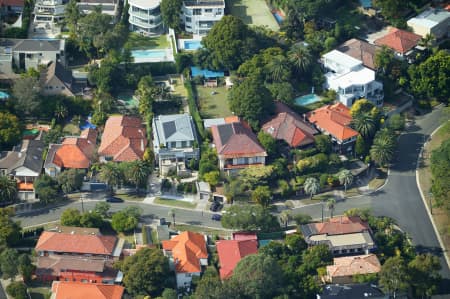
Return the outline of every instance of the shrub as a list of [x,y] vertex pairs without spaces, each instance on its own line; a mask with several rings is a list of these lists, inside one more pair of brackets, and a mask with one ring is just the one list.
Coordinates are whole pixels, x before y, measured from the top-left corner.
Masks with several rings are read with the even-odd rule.
[[321,188],[325,187],[328,183],[329,174],[321,174],[320,176],[320,180],[319,178]]
[[15,299],[28,299],[27,286],[22,282],[11,282],[6,288],[6,290],[8,294],[9,295]]
[[278,187],[280,190],[280,194],[282,197],[286,197],[292,194],[292,189],[288,182],[285,180],[278,180]]

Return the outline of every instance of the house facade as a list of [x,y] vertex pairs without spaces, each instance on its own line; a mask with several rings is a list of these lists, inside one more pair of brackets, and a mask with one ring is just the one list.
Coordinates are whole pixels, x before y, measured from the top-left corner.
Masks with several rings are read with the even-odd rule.
[[43,160],[42,156],[45,144],[39,140],[23,140],[21,144],[13,148],[13,151],[4,152],[0,153],[0,175],[7,176],[17,181],[18,187],[18,197],[22,200],[34,200],[36,196],[34,190],[34,182],[40,174],[42,170]]
[[259,142],[256,136],[247,125],[240,121],[241,122],[228,123],[211,127],[211,130],[213,138],[213,144],[217,152],[219,161],[219,166],[220,170],[231,171],[251,167],[265,165],[266,152]]
[[450,12],[443,9],[430,8],[417,16],[412,18],[407,21],[407,25],[413,29],[413,32],[421,36],[421,37],[425,37],[430,34],[434,36],[438,40],[446,37],[450,37]]
[[116,282],[120,282],[122,274],[112,267],[114,260],[118,260],[122,251],[124,241],[113,236],[102,236],[97,229],[90,229],[74,227],[62,227],[55,231],[43,231],[35,248],[37,255],[37,263],[36,274],[38,278],[43,281],[61,280],[70,281],[76,281],[96,283],[107,283],[112,284]]
[[163,253],[170,259],[170,267],[175,271],[176,277],[177,288],[185,288],[190,289],[193,276],[200,276],[203,270],[208,264],[208,255],[206,245],[205,236],[192,232],[186,231],[176,236],[170,240],[162,241]]
[[182,6],[182,22],[184,23],[185,31],[197,35],[204,36],[210,31],[214,24],[221,20],[225,13],[225,0],[184,0]]
[[161,173],[165,175],[170,171],[174,170],[178,173],[184,169],[186,163],[191,159],[199,159],[199,149],[197,136],[192,118],[189,114],[176,114],[172,115],[160,115],[153,118],[153,147],[155,155],[155,159],[160,168]]
[[302,225],[300,228],[307,244],[311,246],[322,244],[324,244],[328,246],[333,255],[341,255],[368,254],[376,248],[375,244],[372,238],[370,229],[367,223],[363,221],[358,217],[351,217],[341,216],[332,218],[325,222],[313,223]]
[[325,75],[326,82],[325,84],[325,88],[336,91],[337,95],[339,101],[348,107],[351,107],[356,100],[363,98],[370,100],[375,106],[379,107],[383,105],[383,100],[384,96],[383,89],[383,84],[375,79],[375,71],[363,66],[362,62],[337,50],[334,50],[323,55],[322,60],[324,68],[328,71]]
[[76,92],[76,86],[71,71],[66,69],[61,63],[57,62],[51,62],[49,66],[41,71],[39,84],[40,82],[41,92],[44,95],[62,95],[71,97],[75,96]]
[[118,6],[119,0],[80,0],[77,4],[79,11],[86,15],[91,13],[92,12],[97,8],[95,7],[101,6],[102,10],[102,14],[106,14],[112,16],[113,18],[113,22],[115,22],[118,16]]
[[146,35],[151,35],[162,34],[163,26],[160,8],[160,4],[161,0],[128,0],[129,8],[128,12],[129,16],[130,30],[136,32]]
[[359,133],[351,128],[350,125],[352,118],[350,113],[350,109],[341,103],[339,103],[332,105],[326,105],[311,112],[306,115],[308,121],[324,134],[331,136],[333,144],[333,150],[342,154],[352,154],[354,151],[354,146]]
[[114,116],[110,116],[106,122],[98,151],[99,159],[102,162],[114,161],[115,162],[128,162],[142,159],[147,145],[146,132],[141,119],[138,117],[130,116],[116,115]]
[[34,7],[34,24],[45,23],[53,24],[59,22],[64,19],[65,6],[68,1],[58,0],[37,0]]

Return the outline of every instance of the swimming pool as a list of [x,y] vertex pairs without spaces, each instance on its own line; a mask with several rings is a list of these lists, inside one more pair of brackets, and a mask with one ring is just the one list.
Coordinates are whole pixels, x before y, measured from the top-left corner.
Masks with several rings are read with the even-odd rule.
[[1,91],[0,92],[0,99],[5,99],[9,98],[9,94],[5,92]]
[[184,43],[184,49],[187,50],[196,50],[202,47],[201,42],[200,40],[185,40]]
[[295,104],[302,106],[306,106],[313,103],[317,102],[321,100],[320,97],[314,94],[309,94],[307,95],[306,95],[298,97],[294,100],[295,102]]
[[163,60],[166,56],[166,51],[164,50],[133,50],[132,52],[131,50],[132,57],[137,58],[142,58],[159,59]]

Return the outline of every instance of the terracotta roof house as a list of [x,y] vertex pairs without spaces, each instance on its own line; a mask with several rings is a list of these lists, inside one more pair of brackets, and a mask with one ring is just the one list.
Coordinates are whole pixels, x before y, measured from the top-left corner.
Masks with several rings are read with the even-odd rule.
[[110,116],[106,122],[99,149],[98,150],[99,157],[101,161],[127,162],[142,159],[147,144],[146,131],[142,124],[142,120],[138,117],[130,116],[124,116],[121,115],[117,116]]
[[168,174],[171,170],[176,171],[180,176],[184,170],[186,162],[192,159],[199,159],[199,155],[198,140],[193,119],[189,114],[174,114],[172,115],[159,115],[153,118],[153,145],[156,161],[159,165],[161,174],[164,175]]
[[342,153],[351,153],[353,150],[354,144],[359,133],[350,127],[352,119],[350,112],[350,109],[341,103],[323,106],[307,114],[308,121],[314,125],[319,130],[323,133],[331,136],[335,151]]
[[310,145],[314,143],[314,135],[319,134],[318,130],[313,127],[288,107],[288,106],[281,102],[276,102],[275,116],[271,119],[262,125],[262,130],[278,140],[284,140],[290,147],[295,148]]
[[43,231],[36,245],[35,250],[38,256],[36,274],[40,280],[47,281],[65,279],[63,280],[77,281],[84,280],[92,282],[120,282],[122,275],[119,271],[113,269],[112,262],[120,257],[123,248],[124,240],[118,239],[114,236],[103,236],[97,232],[80,230],[74,227],[69,233],[70,228],[62,228],[57,231]]
[[177,288],[184,287],[190,288],[192,276],[200,276],[203,266],[207,266],[208,262],[208,255],[206,247],[205,237],[202,234],[186,231],[170,240],[161,241],[164,254],[170,258],[171,267],[175,270],[177,286]]
[[334,255],[360,254],[363,253],[367,254],[376,248],[375,244],[372,238],[370,229],[367,223],[363,221],[358,217],[351,217],[341,216],[332,218],[325,222],[313,223],[305,224],[300,227],[306,242],[311,246],[322,244],[326,244]]
[[72,168],[79,169],[83,169],[87,170],[91,164],[91,160],[95,151],[97,135],[96,130],[88,128],[82,131],[79,137],[66,137],[61,144],[50,144],[47,156],[44,165],[45,172],[49,175],[54,177],[64,169],[68,169]]
[[213,142],[218,154],[219,162],[219,166],[221,170],[229,170],[240,169],[255,166],[265,165],[266,152],[259,142],[255,134],[246,126],[241,122],[234,122],[211,127]]
[[22,140],[21,144],[14,147],[12,151],[0,152],[0,175],[5,175],[17,181],[18,187],[18,197],[22,200],[35,200],[34,186],[33,185],[35,180],[40,174],[42,172],[44,143],[40,140]]
[[345,42],[338,47],[337,46],[337,50],[354,58],[362,62],[364,66],[373,70],[376,70],[375,61],[375,57],[377,52],[382,48],[376,45],[370,44],[368,42],[353,38]]
[[374,254],[369,254],[367,255],[363,255],[343,257],[334,258],[333,264],[326,267],[327,274],[324,278],[325,281],[331,283],[341,283],[339,284],[352,283],[353,281],[353,276],[358,275],[373,274],[381,271],[381,265],[376,255]]
[[52,285],[52,294],[51,299],[117,299],[121,299],[123,295],[124,291],[124,287],[118,285],[104,284],[91,284],[80,282],[54,281]]
[[79,93],[81,91],[80,87],[76,84],[71,71],[66,69],[60,62],[56,61],[57,62],[51,62],[48,67],[42,70],[40,74],[40,81],[41,93],[44,95],[62,95],[72,97]]
[[220,276],[222,280],[229,278],[232,274],[234,269],[241,259],[248,255],[252,254],[256,254],[258,251],[257,247],[258,243],[256,240],[224,240],[218,241],[216,243],[220,266]]
[[397,57],[401,57],[406,56],[409,54],[408,52],[417,46],[422,37],[420,35],[404,30],[399,29],[394,27],[390,29],[388,34],[374,41],[375,45],[382,46],[386,46],[394,51]]

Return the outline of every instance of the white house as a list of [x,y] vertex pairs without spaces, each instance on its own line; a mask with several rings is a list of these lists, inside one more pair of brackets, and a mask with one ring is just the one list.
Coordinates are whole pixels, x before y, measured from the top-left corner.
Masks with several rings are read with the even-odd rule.
[[186,162],[191,159],[199,159],[199,151],[197,137],[194,124],[192,118],[189,114],[175,114],[173,115],[162,115],[156,116],[153,120],[153,145],[156,161],[160,167],[160,171],[164,175],[171,170],[181,171],[182,170]]
[[383,84],[380,82],[375,80],[375,71],[372,70],[363,66],[362,62],[348,55],[336,50],[334,50],[323,55],[322,59],[324,67],[328,71],[325,75],[326,81],[325,88],[335,90],[338,95],[338,100],[350,108],[354,102],[361,98],[365,98],[371,101],[375,106],[382,106],[384,97],[383,90]]
[[160,0],[128,0],[129,8],[129,16],[130,30],[132,31],[141,33],[147,35],[153,35],[160,34],[163,28],[160,7]]
[[34,13],[34,24],[43,23],[49,23],[49,26],[54,23],[61,21],[64,17],[65,7],[65,2],[62,0],[37,0],[35,4]]
[[184,24],[186,33],[187,31],[196,35],[206,35],[216,22],[220,21],[224,15],[225,11],[225,0],[184,0],[182,7],[182,20]]
[[431,34],[437,39],[448,37],[450,36],[450,12],[445,10],[439,9],[430,8],[417,16],[412,18],[407,21],[407,25],[413,29],[414,33],[418,34],[423,37],[429,34]]
[[113,18],[113,23],[115,22],[118,14],[118,6],[119,0],[80,0],[77,4],[78,10],[84,14],[88,14],[94,11],[96,7],[101,6],[101,8],[102,14],[106,14],[112,16]]

